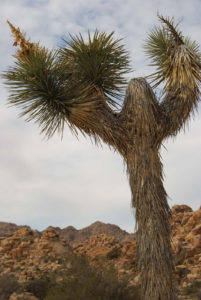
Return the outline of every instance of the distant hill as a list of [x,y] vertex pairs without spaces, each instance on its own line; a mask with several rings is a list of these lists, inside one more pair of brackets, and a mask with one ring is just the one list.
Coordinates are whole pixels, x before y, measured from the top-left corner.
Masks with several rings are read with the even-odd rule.
[[70,243],[79,243],[89,239],[92,236],[103,234],[104,234],[115,237],[118,241],[121,241],[125,239],[127,240],[131,240],[135,238],[134,234],[130,234],[124,230],[122,230],[119,226],[107,223],[108,224],[98,221],[88,226],[79,230],[71,226],[69,226],[61,230],[60,231],[60,235],[64,238]]
[[[74,226],[69,226],[63,229],[62,229],[58,227],[53,227],[60,235],[62,237],[69,243],[79,243],[89,239],[91,236],[103,234],[110,235],[114,237],[119,241],[127,240],[131,240],[135,239],[135,235],[134,234],[130,234],[116,225],[103,223],[103,222],[98,221],[84,228],[79,230],[73,227]],[[13,223],[1,222],[0,223],[0,236],[3,237],[7,237],[12,235],[13,233],[22,228],[28,227],[29,226],[22,225],[20,226]]]
[[6,236],[4,237],[12,235],[13,233],[22,228],[26,226],[19,226],[13,223],[4,222],[0,222],[0,236],[3,236],[1,237]]

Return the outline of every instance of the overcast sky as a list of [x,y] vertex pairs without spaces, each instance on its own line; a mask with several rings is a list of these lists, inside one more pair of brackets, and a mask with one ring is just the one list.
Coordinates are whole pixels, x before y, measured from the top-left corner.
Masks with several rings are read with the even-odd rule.
[[[0,145],[0,221],[13,222],[19,224],[26,224],[41,231],[50,225],[64,227],[71,225],[79,229],[89,225],[98,220],[103,222],[116,224],[129,232],[133,232],[135,223],[131,207],[131,196],[129,186],[121,157],[106,146],[101,149],[92,144],[90,140],[80,136],[79,141],[73,137],[67,127],[62,141],[57,134],[48,142],[39,134],[40,130],[34,123],[25,123],[23,119],[17,118],[19,111],[6,106],[8,95],[1,78],[0,95],[0,128],[1,132]],[[66,37],[68,33],[75,34],[81,32],[84,36],[89,29],[92,33],[96,28],[102,31],[116,31],[116,37],[122,37],[131,57],[134,71],[130,77],[146,76],[153,70],[148,66],[149,62],[143,52],[142,44],[148,32],[158,21],[156,16],[157,11],[166,16],[173,16],[179,22],[184,35],[189,35],[201,44],[201,0],[195,0],[151,0],[147,1],[137,0],[38,0],[0,0],[0,44],[1,48],[0,65],[0,72],[4,71],[13,61],[12,55],[16,51],[12,46],[13,41],[6,21],[7,19],[27,33],[27,37],[31,37],[31,41],[39,41],[44,45],[50,48],[55,48],[61,45],[61,37]],[[198,112],[192,120],[186,133],[180,133],[174,141],[168,139],[161,152],[163,159],[165,178],[165,187],[170,198],[169,205],[182,204],[187,204],[195,210],[201,206],[201,110],[199,105]]]

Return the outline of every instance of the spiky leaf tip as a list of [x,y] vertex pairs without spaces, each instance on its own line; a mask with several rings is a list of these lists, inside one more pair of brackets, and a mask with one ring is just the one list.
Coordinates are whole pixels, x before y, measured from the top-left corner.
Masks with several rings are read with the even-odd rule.
[[195,64],[200,65],[200,60],[201,56],[198,43],[196,41],[192,41],[189,37],[184,37],[181,32],[178,28],[178,23],[176,26],[174,23],[174,18],[165,18],[159,15],[158,16],[162,24],[162,26],[155,27],[148,35],[147,39],[145,41],[144,45],[144,49],[146,54],[151,60],[151,65],[156,67],[156,72],[148,76],[151,78],[153,83],[154,83],[154,87],[158,86],[162,82],[168,80],[170,63],[171,64],[173,63],[172,59],[178,48],[182,45],[187,49],[192,56],[194,60]]
[[96,31],[92,36],[89,31],[87,41],[85,41],[82,35],[70,36],[70,40],[65,40],[65,46],[60,49],[60,59],[64,65],[66,65],[72,72],[73,77],[81,84],[86,84],[93,85],[95,89],[97,89],[103,92],[108,102],[115,105],[114,98],[118,99],[122,99],[122,91],[126,83],[125,75],[131,71],[129,57],[128,53],[120,42],[122,41],[114,38],[114,32],[108,34]]
[[19,107],[21,111],[20,116],[26,116],[26,120],[29,121],[33,120],[38,123],[47,136],[51,136],[57,129],[61,131],[63,127],[65,119],[66,119],[70,111],[70,102],[67,107],[65,105],[66,95],[61,81],[64,81],[59,69],[55,67],[55,52],[49,52],[45,49],[39,53],[30,53],[29,58],[25,60],[18,57],[13,67],[12,65],[3,75],[5,82],[8,87],[10,94],[8,99],[8,103],[13,106]]

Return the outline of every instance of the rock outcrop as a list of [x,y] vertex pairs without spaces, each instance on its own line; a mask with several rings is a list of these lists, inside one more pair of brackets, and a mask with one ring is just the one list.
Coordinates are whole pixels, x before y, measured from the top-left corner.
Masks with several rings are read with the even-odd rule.
[[172,208],[172,218],[171,222],[172,230],[172,247],[175,260],[176,269],[176,273],[179,281],[180,287],[185,288],[189,287],[193,282],[200,282],[200,292],[201,290],[201,207],[197,211],[193,212],[191,208],[185,205],[177,205]]
[[[64,269],[69,266],[63,264],[63,258],[75,254],[78,256],[85,255],[88,257],[91,265],[96,268],[113,266],[117,269],[120,279],[125,276],[129,278],[131,284],[139,284],[139,275],[136,271],[136,244],[135,235],[130,235],[117,226],[109,224],[105,224],[97,222],[79,231],[70,226],[63,230],[57,228],[49,227],[40,234],[29,227],[25,226],[16,231],[11,235],[6,236],[4,235],[0,237],[0,276],[10,273],[14,274],[19,282],[25,282],[33,278],[37,278],[42,274]],[[185,205],[177,205],[172,208],[172,217],[170,221],[172,230],[171,235],[172,249],[175,261],[176,270],[175,277],[179,284],[181,299],[200,299],[186,294],[195,286],[201,289],[201,208],[194,212],[191,208]],[[10,300],[19,299],[26,296],[21,296],[13,294]],[[66,241],[71,241],[71,245]]]
[[13,234],[13,233],[21,228],[25,227],[23,226],[19,226],[13,223],[4,222],[0,222],[0,237],[9,236]]
[[21,294],[17,293],[13,293],[9,298],[9,300],[39,300],[39,298],[35,297],[33,294],[25,292],[26,293],[19,293]]
[[[200,286],[200,292],[201,290],[201,208],[194,212],[193,212],[191,208],[185,205],[177,205],[172,208],[172,216],[170,221],[172,230],[171,235],[172,250],[173,252],[176,268],[175,277],[179,284],[181,295],[186,291],[190,291],[196,281],[196,286]],[[102,234],[97,236],[92,236],[89,240],[73,245],[74,251],[77,255],[87,255],[90,259],[92,264],[97,265],[106,265],[113,264],[117,268],[119,276],[129,276],[131,284],[137,284],[139,281],[139,275],[136,271],[135,265],[136,259],[136,241],[134,240],[130,241],[125,239],[119,241],[112,236]],[[195,298],[189,298],[185,293],[184,299],[193,299]],[[100,259],[104,257],[106,260]]]
[[59,261],[64,255],[68,255],[72,253],[72,248],[64,239],[60,238],[58,232],[51,227],[49,227],[43,232],[41,236],[38,236],[38,233],[32,230],[28,227],[25,227],[13,233],[13,235],[6,238],[1,236],[0,241],[0,261],[1,259],[0,272],[1,276],[7,273],[14,273],[19,282],[23,282],[32,278],[36,278],[45,272],[50,272],[55,270],[61,267],[61,263]]

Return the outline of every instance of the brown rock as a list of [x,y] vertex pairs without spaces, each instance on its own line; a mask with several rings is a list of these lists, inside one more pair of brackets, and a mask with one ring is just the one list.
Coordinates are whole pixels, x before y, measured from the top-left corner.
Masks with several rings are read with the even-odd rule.
[[21,228],[25,227],[23,226],[19,226],[13,223],[1,222],[0,223],[0,237],[5,237],[10,236],[15,232]]
[[201,235],[201,224],[197,225],[192,231],[192,234],[197,235]]
[[131,260],[135,259],[136,255],[136,250],[137,244],[136,246],[136,241],[131,241],[131,242],[124,244],[121,251],[122,252],[122,256],[126,258],[127,259],[131,259]]
[[172,214],[174,214],[183,213],[181,214],[188,212],[192,212],[192,210],[189,206],[185,205],[174,205],[171,210]]
[[52,227],[48,227],[47,229],[42,232],[42,234],[41,239],[44,240],[48,240],[46,241],[52,240],[50,241],[55,240],[57,240],[59,237],[59,233]]
[[20,294],[14,293],[10,296],[9,300],[38,300],[40,299],[36,297],[32,294],[28,293],[24,292],[26,293],[22,293]]
[[[78,255],[87,255],[92,266],[97,268],[113,266],[117,269],[119,277],[128,277],[130,284],[138,284],[140,279],[140,274],[136,272],[136,251],[137,247],[135,234],[131,235],[125,232],[120,230],[118,226],[97,222],[81,230],[77,230],[72,227],[68,227],[67,234],[72,246],[67,243],[66,238],[60,236],[62,230],[58,228],[49,227],[40,234],[31,230],[29,227],[24,227],[7,237],[0,237],[0,256],[1,262],[0,269],[1,275],[13,272],[18,280],[22,282],[46,273],[62,268],[61,262],[65,256],[71,255],[72,251]],[[176,277],[180,284],[180,290],[196,281],[201,281],[201,209],[194,212],[187,205],[177,205],[172,208],[172,217],[170,221],[172,229],[171,236],[172,241],[171,244],[176,266]],[[110,229],[114,234],[101,233],[105,230],[109,233]],[[184,295],[182,299],[191,299]],[[93,235],[100,230],[101,234]],[[16,298],[9,300],[20,300]]]
[[33,235],[33,231],[30,227],[26,226],[27,227],[23,227],[22,229],[17,230],[14,234],[15,237],[20,237],[20,238],[24,237],[31,236]]

